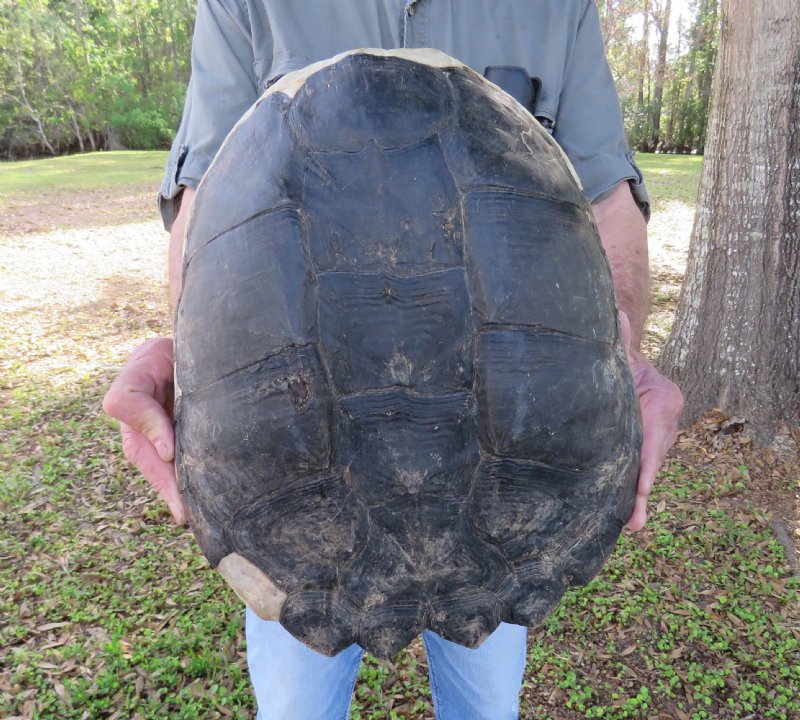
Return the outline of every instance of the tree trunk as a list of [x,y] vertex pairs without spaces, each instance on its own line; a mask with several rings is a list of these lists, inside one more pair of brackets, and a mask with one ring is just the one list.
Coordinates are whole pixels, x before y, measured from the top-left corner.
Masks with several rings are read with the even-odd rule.
[[20,59],[19,50],[17,50],[16,63],[17,74],[16,75],[16,83],[19,93],[18,100],[20,105],[26,110],[29,117],[34,123],[41,146],[49,151],[51,155],[57,155],[56,151],[53,146],[48,140],[44,125],[39,116],[39,114],[29,101],[27,96],[25,79]]
[[693,45],[689,55],[688,82],[686,83],[681,110],[680,132],[681,144],[683,150],[688,151],[692,149],[693,141],[690,137],[693,114],[691,112],[697,61],[697,53],[693,51],[697,45]]
[[765,443],[783,423],[794,428],[800,421],[800,4],[795,0],[723,0],[722,26],[706,153],[686,276],[673,329],[659,364],[682,387],[686,401],[685,421],[691,421],[713,405],[746,419],[751,436]]
[[649,16],[650,12],[649,5],[649,0],[644,0],[643,11],[643,33],[640,48],[640,72],[638,84],[638,92],[637,97],[639,110],[643,112],[645,105],[645,79],[649,72]]
[[147,98],[150,79],[150,60],[148,50],[146,45],[147,41],[142,30],[141,24],[138,13],[138,10],[134,10],[134,16],[136,35],[136,43],[138,48],[141,61],[141,67],[138,74],[140,92],[144,98]]
[[68,104],[70,111],[70,119],[77,142],[79,146],[79,150],[81,153],[85,152],[85,147],[83,139],[82,131],[79,125],[76,112],[72,105]]
[[703,13],[702,38],[703,46],[710,56],[706,58],[706,62],[703,67],[703,71],[699,81],[699,89],[702,112],[701,116],[702,120],[698,129],[696,147],[699,152],[703,153],[705,148],[707,133],[707,127],[704,121],[708,118],[712,92],[713,70],[715,64],[713,48],[713,35],[717,17],[717,0],[704,0],[701,6],[701,13]]
[[653,135],[652,144],[655,148],[662,143],[661,128],[662,105],[666,72],[668,41],[671,10],[671,0],[665,0],[664,7],[656,17],[656,26],[659,37],[658,56],[655,77],[651,126]]
[[[669,95],[670,99],[668,105],[670,109],[668,126],[665,135],[666,142],[669,149],[674,149],[676,145],[675,138],[676,121],[678,116],[680,92],[680,84],[678,79],[674,77]],[[679,15],[678,21],[677,34],[678,37],[676,51],[676,57],[680,58],[682,49],[681,42],[683,27],[682,17]]]

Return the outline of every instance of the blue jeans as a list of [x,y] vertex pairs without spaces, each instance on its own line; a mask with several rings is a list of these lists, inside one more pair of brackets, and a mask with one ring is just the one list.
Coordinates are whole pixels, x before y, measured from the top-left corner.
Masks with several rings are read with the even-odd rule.
[[[348,720],[350,702],[363,651],[358,645],[353,645],[333,657],[326,657],[310,649],[295,639],[275,621],[263,621],[248,609],[246,616],[247,651],[250,673],[259,709],[257,720]],[[429,674],[436,718],[440,720],[509,720],[518,718],[518,700],[525,664],[527,631],[525,627],[503,623],[475,650],[452,643],[427,630],[422,635],[428,658]]]

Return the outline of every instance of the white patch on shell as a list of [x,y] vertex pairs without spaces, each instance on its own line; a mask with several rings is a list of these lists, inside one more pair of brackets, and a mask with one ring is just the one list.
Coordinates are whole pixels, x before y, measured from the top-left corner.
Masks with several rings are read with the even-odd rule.
[[387,369],[393,381],[401,385],[409,385],[411,381],[411,377],[414,370],[413,363],[403,354],[396,352],[389,360]]
[[216,568],[240,598],[261,618],[265,620],[278,620],[287,595],[272,582],[267,575],[245,558],[236,553],[231,553],[223,558]]
[[281,92],[291,99],[310,76],[328,66],[336,63],[349,55],[364,54],[380,57],[396,57],[440,68],[464,68],[464,64],[441,51],[431,48],[397,48],[388,50],[375,48],[361,48],[345,52],[328,59],[311,64],[299,70],[288,73],[278,80],[262,95],[262,99],[274,92]]

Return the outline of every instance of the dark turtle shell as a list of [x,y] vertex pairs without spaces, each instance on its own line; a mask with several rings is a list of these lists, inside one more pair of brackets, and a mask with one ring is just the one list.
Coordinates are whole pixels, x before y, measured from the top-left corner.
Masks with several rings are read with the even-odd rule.
[[330,655],[355,642],[383,657],[401,648],[427,627],[469,648],[478,645],[501,622],[536,625],[555,607],[567,586],[589,582],[611,553],[635,501],[640,441],[638,405],[621,343],[610,271],[585,197],[565,155],[529,114],[491,83],[441,53],[361,50],[285,77],[261,98],[229,136],[199,187],[185,245],[183,289],[176,318],[177,439],[180,486],[194,532],[206,556],[259,616],[277,620],[311,648]]

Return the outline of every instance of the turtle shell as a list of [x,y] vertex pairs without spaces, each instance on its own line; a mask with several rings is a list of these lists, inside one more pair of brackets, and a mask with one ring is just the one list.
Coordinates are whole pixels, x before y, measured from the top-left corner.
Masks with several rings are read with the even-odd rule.
[[457,643],[474,648],[502,621],[532,626],[546,618],[568,586],[589,582],[612,551],[635,501],[641,436],[637,401],[622,346],[609,267],[580,184],[561,149],[525,110],[499,89],[456,61],[434,51],[359,50],[286,76],[269,90],[232,130],[199,187],[185,242],[183,288],[176,316],[177,466],[192,529],[208,559],[259,616],[279,620],[297,639],[330,655],[354,643],[385,658],[428,628]]

